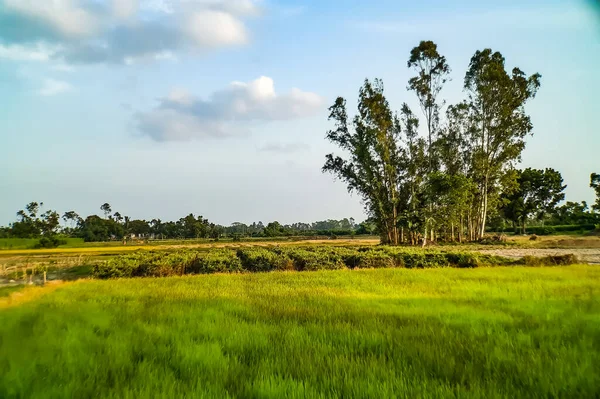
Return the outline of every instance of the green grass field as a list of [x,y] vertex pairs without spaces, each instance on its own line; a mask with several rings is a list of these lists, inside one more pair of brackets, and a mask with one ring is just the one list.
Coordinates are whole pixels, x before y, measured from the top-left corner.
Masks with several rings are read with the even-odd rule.
[[87,280],[41,288],[29,288],[0,299],[0,398],[178,398],[182,397],[241,398],[332,398],[445,397],[478,398],[552,397],[589,398],[600,396],[600,268],[590,265],[558,268],[396,269],[198,276],[157,279]]

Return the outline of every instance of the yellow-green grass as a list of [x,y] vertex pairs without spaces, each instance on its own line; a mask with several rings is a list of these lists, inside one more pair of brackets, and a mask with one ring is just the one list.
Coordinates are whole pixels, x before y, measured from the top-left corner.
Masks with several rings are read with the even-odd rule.
[[551,397],[590,398],[600,394],[600,268],[582,265],[560,268],[405,269],[195,276],[158,279],[89,280],[37,288],[31,287],[0,300],[0,398],[204,398],[283,398],[343,398],[438,397],[481,398]]

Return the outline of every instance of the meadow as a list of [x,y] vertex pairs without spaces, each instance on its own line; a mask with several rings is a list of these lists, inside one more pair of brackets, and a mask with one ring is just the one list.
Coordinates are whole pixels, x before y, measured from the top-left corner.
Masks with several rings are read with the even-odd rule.
[[549,268],[507,267],[470,269],[391,269],[322,271],[306,273],[288,272],[175,277],[156,279],[86,280],[30,288],[0,299],[0,397],[5,398],[170,398],[177,397],[238,398],[435,397],[486,398],[545,397],[597,397],[600,393],[600,268],[581,265]]

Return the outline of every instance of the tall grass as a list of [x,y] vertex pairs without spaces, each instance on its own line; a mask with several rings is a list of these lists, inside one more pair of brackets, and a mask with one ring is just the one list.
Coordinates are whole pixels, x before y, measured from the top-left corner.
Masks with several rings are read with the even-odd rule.
[[394,269],[321,271],[312,273],[290,273],[215,275],[152,279],[90,280],[67,284],[58,288],[27,289],[17,299],[0,299],[0,398],[178,398],[182,397],[215,398],[389,398],[393,397],[490,398],[543,397],[593,398],[600,394],[600,269],[592,266],[575,266],[566,268]]

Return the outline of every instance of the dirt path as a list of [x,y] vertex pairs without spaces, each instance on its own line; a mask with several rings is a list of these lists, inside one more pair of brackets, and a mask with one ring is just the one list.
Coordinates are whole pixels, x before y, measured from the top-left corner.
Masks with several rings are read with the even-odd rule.
[[583,262],[593,264],[600,264],[600,248],[592,248],[594,249],[581,248],[551,249],[525,248],[506,248],[508,249],[503,249],[481,250],[477,251],[485,254],[489,254],[510,257],[519,258],[527,255],[541,257],[541,256],[556,255],[574,254]]

